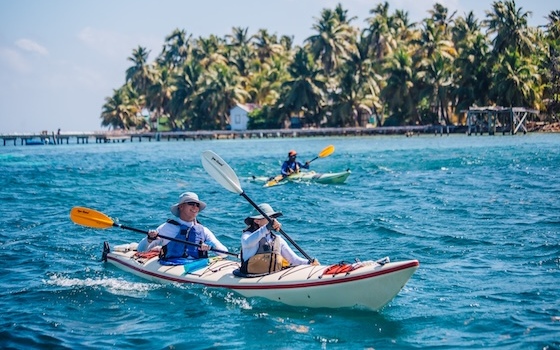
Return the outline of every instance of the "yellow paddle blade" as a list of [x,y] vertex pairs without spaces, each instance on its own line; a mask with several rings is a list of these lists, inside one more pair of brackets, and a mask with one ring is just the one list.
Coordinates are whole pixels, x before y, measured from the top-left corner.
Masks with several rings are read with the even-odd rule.
[[114,221],[106,215],[100,212],[93,209],[82,207],[73,207],[70,213],[70,217],[73,222],[77,224],[94,228],[100,228],[104,229],[112,227],[114,223]]
[[284,179],[284,176],[282,175],[277,175],[277,176],[267,182],[264,186],[265,187],[269,187],[277,185],[278,183]]
[[335,148],[334,145],[330,145],[326,147],[318,154],[318,157],[322,158],[330,155],[334,152]]

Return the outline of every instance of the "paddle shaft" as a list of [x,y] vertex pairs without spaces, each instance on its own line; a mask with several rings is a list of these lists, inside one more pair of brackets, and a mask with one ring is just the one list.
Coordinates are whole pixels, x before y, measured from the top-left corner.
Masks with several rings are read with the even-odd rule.
[[[206,171],[221,185],[230,192],[236,193],[242,196],[260,213],[270,222],[272,221],[270,217],[260,209],[256,203],[249,198],[241,187],[238,177],[231,167],[217,154],[211,151],[204,151],[202,155],[202,164]],[[310,263],[314,260],[307,254],[283,231],[279,230],[284,237],[307,258]],[[334,146],[329,146],[323,151],[332,153]]]
[[[171,237],[163,236],[158,235],[159,238],[161,238],[185,244],[198,247],[202,246],[199,244]],[[139,233],[146,234],[150,233],[147,231],[138,229],[119,224],[113,223],[113,227],[118,227],[122,229],[130,230]],[[216,249],[215,249],[211,247],[210,250],[215,252],[229,255],[233,256],[238,257],[238,255],[234,253],[229,252]]]
[[310,163],[319,158],[319,156],[317,156],[315,157],[306,163]]
[[[297,248],[300,253],[310,262],[314,260],[294,241],[281,229],[278,231],[296,248]],[[272,219],[262,210],[260,208],[251,198],[246,195],[244,191],[239,194],[242,196],[262,215],[270,222],[272,222]]]

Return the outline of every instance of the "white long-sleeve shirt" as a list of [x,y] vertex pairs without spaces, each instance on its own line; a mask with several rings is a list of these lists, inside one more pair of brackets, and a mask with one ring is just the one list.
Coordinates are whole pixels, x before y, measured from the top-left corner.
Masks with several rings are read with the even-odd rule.
[[[272,242],[272,236],[266,225],[253,232],[245,231],[242,235],[241,242],[243,254],[243,258],[245,261],[256,254],[258,250],[260,240],[264,237],[266,237],[267,242]],[[292,266],[308,264],[308,260],[300,257],[292,250],[282,237],[276,235],[276,239],[279,243],[282,257],[288,261]]]
[[[138,243],[137,251],[142,252],[149,251],[158,246],[163,246],[169,243],[169,240],[158,237],[150,243],[147,236]],[[204,243],[218,250],[228,251],[227,247],[224,246],[207,227],[203,226],[204,236]],[[180,226],[165,222],[155,230],[158,231],[158,235],[175,238],[180,230]],[[195,222],[187,222],[177,218],[175,221],[190,228]],[[227,254],[216,253],[224,258]],[[196,244],[201,242],[192,242]]]

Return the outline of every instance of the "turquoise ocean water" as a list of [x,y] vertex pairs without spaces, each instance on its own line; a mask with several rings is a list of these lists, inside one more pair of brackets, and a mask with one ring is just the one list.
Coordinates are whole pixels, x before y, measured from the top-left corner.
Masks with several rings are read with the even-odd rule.
[[[448,136],[281,139],[149,142],[45,146],[0,146],[1,198],[0,252],[1,256],[0,349],[52,348],[59,349],[415,349],[560,349],[560,134],[531,134],[514,136]],[[290,307],[264,300],[244,298],[225,290],[189,285],[163,285],[150,282],[100,262],[103,240],[115,245],[141,240],[142,234],[115,228],[104,230],[77,226],[68,217],[73,205],[97,209],[125,225],[141,229],[154,228],[171,216],[169,208],[183,191],[196,191],[209,206],[198,217],[233,251],[238,252],[243,219],[253,210],[244,198],[222,188],[201,168],[200,153],[209,149],[220,155],[235,170],[247,195],[257,203],[267,202],[284,213],[283,228],[308,254],[327,264],[358,258],[364,260],[389,257],[393,260],[419,259],[421,266],[394,300],[380,311],[315,309]],[[337,149],[331,156],[313,161],[311,169],[321,172],[352,170],[345,185],[293,184],[267,188],[250,180],[252,175],[276,175],[289,149],[297,149],[301,161],[311,159],[330,143]]]

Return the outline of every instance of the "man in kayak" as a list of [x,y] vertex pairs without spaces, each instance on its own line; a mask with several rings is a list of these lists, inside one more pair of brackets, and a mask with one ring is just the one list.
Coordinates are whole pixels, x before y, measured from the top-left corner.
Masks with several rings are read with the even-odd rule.
[[[283,215],[281,212],[277,212],[267,203],[259,204],[259,208],[273,220],[270,222],[261,214],[257,212],[253,215],[245,218],[245,223],[249,226],[243,230],[241,241],[241,260],[242,262],[240,271],[245,274],[259,274],[276,272],[280,270],[284,267],[291,266],[309,264],[309,261],[296,255],[283,238],[277,235],[273,234],[271,230],[279,231],[282,225],[276,218]],[[313,258],[312,265],[320,265],[317,260]]]
[[290,150],[288,154],[288,160],[284,161],[284,162],[281,168],[281,173],[283,177],[285,177],[291,174],[300,172],[300,169],[309,169],[309,162],[307,162],[303,164],[300,162],[296,160],[297,156],[297,152],[294,150]]
[[[197,194],[192,192],[186,192],[180,195],[178,202],[171,206],[170,210],[173,215],[177,217],[177,220],[168,220],[155,230],[150,230],[147,236],[138,244],[137,251],[144,252],[160,248],[160,259],[165,260],[189,260],[203,258],[207,257],[208,251],[212,248],[223,251],[229,251],[215,236],[209,229],[198,222],[196,218],[199,212],[206,208],[206,203],[200,200]],[[160,235],[179,239],[194,243],[191,245],[186,244],[176,241],[172,241],[157,237]]]

